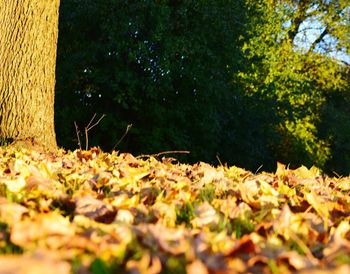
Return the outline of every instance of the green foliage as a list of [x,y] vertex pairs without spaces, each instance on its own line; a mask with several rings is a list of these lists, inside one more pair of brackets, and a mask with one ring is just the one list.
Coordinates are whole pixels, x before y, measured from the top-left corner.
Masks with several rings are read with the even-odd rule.
[[167,274],[185,273],[186,271],[185,265],[184,261],[185,262],[184,258],[180,257],[171,257],[166,261],[165,268],[163,272]]
[[194,210],[193,205],[189,202],[185,202],[180,208],[176,208],[176,224],[179,225],[183,223],[187,226],[185,227],[189,227],[191,226],[190,223],[191,219],[195,216],[194,214]]
[[240,218],[236,218],[238,219],[234,219],[232,223],[233,229],[235,232],[236,239],[237,238],[241,238],[243,235],[248,234],[254,231],[255,230],[255,226],[249,220]]
[[98,258],[92,262],[90,268],[91,273],[98,274],[106,274],[113,273],[113,272],[107,264],[102,260]]
[[322,106],[321,113],[321,120],[319,126],[321,137],[329,139],[332,155],[328,161],[326,167],[326,171],[329,173],[335,172],[337,174],[348,174],[350,169],[350,146],[349,142],[350,130],[350,125],[348,121],[350,121],[350,90],[346,91],[331,91],[326,93],[326,103]]
[[[314,43],[310,45],[308,51],[302,48],[307,45],[300,45],[299,39],[303,31],[302,23],[307,20],[315,20],[331,30],[327,34],[337,39],[337,46],[343,45],[344,36],[330,29],[343,27],[346,16],[340,17],[341,10],[345,8],[343,3],[337,6],[332,3],[327,4],[314,1],[297,2],[293,1],[246,1],[248,14],[250,20],[250,28],[247,32],[247,38],[242,49],[247,59],[247,64],[237,76],[236,80],[240,82],[247,95],[258,94],[266,98],[270,98],[275,104],[274,113],[270,116],[278,116],[273,126],[278,138],[273,142],[275,159],[297,166],[303,164],[310,165],[315,164],[320,167],[325,167],[333,152],[330,138],[328,134],[319,135],[319,127],[322,117],[321,112],[325,105],[329,103],[325,95],[330,92],[335,92],[346,89],[348,83],[343,76],[343,66],[336,60],[325,54],[326,49],[321,47],[324,42],[320,36],[320,45]],[[326,15],[325,9],[339,9],[331,12],[331,16]]]
[[291,241],[293,242],[289,243],[291,251],[292,250],[294,250],[300,254],[300,255],[305,256],[305,253],[303,249],[294,241]]
[[208,184],[204,186],[204,187],[200,189],[199,197],[201,201],[205,201],[212,202],[212,201],[215,197],[215,185],[211,184]]

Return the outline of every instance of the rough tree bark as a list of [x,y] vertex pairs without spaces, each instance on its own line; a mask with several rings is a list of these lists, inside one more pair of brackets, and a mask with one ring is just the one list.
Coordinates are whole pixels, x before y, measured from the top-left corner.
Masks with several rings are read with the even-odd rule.
[[58,32],[58,26],[59,0],[1,0],[0,5],[0,140],[12,140],[20,142],[31,142],[42,146],[47,149],[56,149],[56,140],[54,126],[54,96],[56,56]]

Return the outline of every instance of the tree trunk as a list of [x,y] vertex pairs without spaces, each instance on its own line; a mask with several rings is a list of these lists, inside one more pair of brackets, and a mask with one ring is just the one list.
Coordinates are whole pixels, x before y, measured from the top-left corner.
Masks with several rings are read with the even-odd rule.
[[54,97],[56,56],[58,32],[58,26],[59,0],[1,0],[0,7],[0,121],[0,140],[29,141],[42,146],[47,149],[56,149],[56,140],[54,126]]

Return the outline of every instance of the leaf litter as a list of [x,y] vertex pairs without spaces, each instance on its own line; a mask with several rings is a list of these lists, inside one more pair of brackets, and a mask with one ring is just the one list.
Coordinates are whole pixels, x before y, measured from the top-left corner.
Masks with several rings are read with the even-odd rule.
[[276,172],[254,174],[241,168],[222,166],[215,167],[202,162],[192,165],[175,162],[173,158],[158,160],[154,157],[138,158],[126,153],[105,153],[96,147],[85,151],[46,153],[8,148],[0,148],[0,273],[191,273],[202,274],[211,273],[350,273],[350,177],[334,178],[324,176],[318,169],[302,167],[292,170],[279,163]]

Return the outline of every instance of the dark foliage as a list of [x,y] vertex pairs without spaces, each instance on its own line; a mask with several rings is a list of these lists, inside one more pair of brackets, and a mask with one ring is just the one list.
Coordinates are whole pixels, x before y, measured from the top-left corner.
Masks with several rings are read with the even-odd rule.
[[[266,78],[276,76],[275,70],[280,64],[273,63],[274,58],[281,58],[287,67],[293,68],[297,62],[309,62],[307,58],[295,58],[290,55],[286,58],[277,57],[281,46],[264,37],[283,31],[263,14],[269,15],[269,6],[260,2],[211,0],[205,1],[183,0],[156,1],[108,0],[93,1],[61,0],[60,29],[57,65],[56,108],[56,129],[59,145],[69,149],[77,149],[78,143],[74,121],[79,126],[81,145],[85,148],[84,128],[96,112],[96,117],[106,114],[99,124],[88,132],[89,146],[98,146],[107,151],[112,150],[125,132],[128,125],[134,125],[115,149],[136,154],[149,154],[172,150],[190,150],[190,155],[175,155],[179,160],[188,162],[205,161],[218,165],[218,160],[255,170],[262,165],[264,170],[273,170],[277,160],[296,165],[314,163],[329,172],[336,171],[345,174],[350,168],[349,147],[346,143],[347,130],[334,121],[349,119],[349,112],[342,91],[335,93],[322,91],[322,86],[310,76],[304,81],[299,75],[310,72],[314,67],[303,72],[291,69],[293,76],[288,70],[283,74],[278,74],[275,82],[266,84]],[[298,126],[300,120],[302,131],[294,134],[286,125]],[[302,105],[297,105],[306,93],[312,100]],[[311,121],[311,125],[303,125],[304,121]],[[315,148],[321,152],[314,154]],[[309,126],[314,130],[308,133]],[[306,83],[300,88],[300,82]]]

